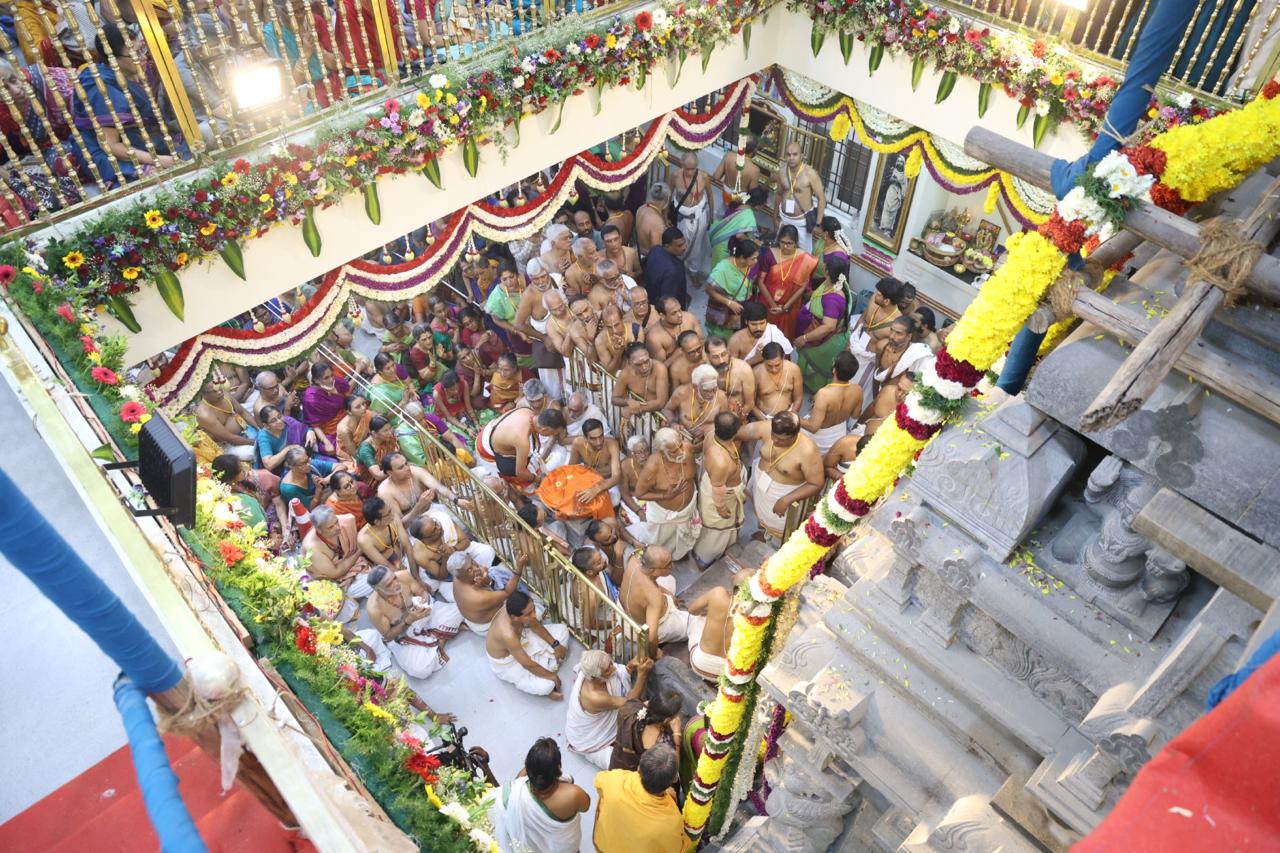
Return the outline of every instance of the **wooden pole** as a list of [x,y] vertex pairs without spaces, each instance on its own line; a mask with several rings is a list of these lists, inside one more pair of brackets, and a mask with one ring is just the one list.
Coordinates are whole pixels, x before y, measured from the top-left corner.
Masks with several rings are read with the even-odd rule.
[[[980,127],[974,127],[967,133],[964,146],[967,154],[1019,177],[1043,189],[1052,190],[1049,175],[1054,158]],[[1125,229],[1137,233],[1144,238],[1185,258],[1191,258],[1199,251],[1201,244],[1199,225],[1148,203],[1142,203],[1128,212],[1124,224]],[[1249,289],[1275,302],[1280,302],[1280,258],[1264,254],[1259,258],[1245,284]]]

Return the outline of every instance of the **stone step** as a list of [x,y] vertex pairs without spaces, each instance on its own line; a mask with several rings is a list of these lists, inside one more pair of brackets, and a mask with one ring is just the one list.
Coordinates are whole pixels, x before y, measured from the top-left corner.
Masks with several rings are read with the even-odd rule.
[[[697,707],[700,702],[714,699],[716,687],[695,674],[687,662],[687,646],[679,643],[663,648],[664,654],[656,663],[649,685],[660,684],[665,688],[673,689],[680,694],[683,700],[682,709],[682,717],[685,721],[697,714]],[[677,652],[683,655],[683,659]]]

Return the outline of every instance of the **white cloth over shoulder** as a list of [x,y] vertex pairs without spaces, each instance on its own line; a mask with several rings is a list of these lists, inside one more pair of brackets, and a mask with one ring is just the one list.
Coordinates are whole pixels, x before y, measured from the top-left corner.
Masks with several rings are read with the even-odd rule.
[[[607,770],[617,727],[617,709],[594,713],[582,708],[580,700],[582,686],[588,678],[579,671],[569,697],[565,733],[567,745],[570,750],[581,755],[601,770]],[[631,690],[631,681],[625,666],[615,663],[615,671],[606,682],[609,695],[623,697]]]
[[503,787],[497,809],[499,840],[503,850],[519,853],[562,853],[581,849],[581,815],[575,815],[566,822],[554,817],[530,789],[528,777],[517,777]]
[[764,331],[751,350],[743,359],[749,361],[757,356],[765,345],[772,343],[778,343],[783,350],[785,356],[789,358],[794,353],[794,346],[782,331],[772,323],[768,323]]
[[875,378],[877,382],[883,385],[907,372],[915,373],[922,369],[926,361],[934,358],[934,354],[927,345],[921,342],[914,342],[909,344],[891,370],[876,369]]
[[396,664],[407,676],[425,679],[444,666],[444,661],[440,655],[438,644],[442,638],[447,639],[459,633],[463,618],[455,604],[437,601],[432,603],[430,613],[416,622],[402,635],[416,642],[406,642],[398,639],[388,644],[392,657]]
[[[501,680],[513,685],[522,691],[534,695],[548,695],[556,689],[554,682],[536,675],[528,670],[511,655],[498,659],[488,656],[491,671]],[[531,631],[525,630],[522,635],[521,644],[526,654],[537,664],[547,670],[554,672],[558,670],[561,661],[555,657],[555,648]],[[570,636],[566,625],[560,624],[546,624],[545,628],[560,645],[566,645]]]
[[593,418],[599,420],[603,426],[603,431],[605,436],[611,435],[608,421],[602,410],[592,402],[589,402],[585,408],[581,418],[566,423],[566,433],[572,437],[581,437],[583,430],[583,424],[588,420]]

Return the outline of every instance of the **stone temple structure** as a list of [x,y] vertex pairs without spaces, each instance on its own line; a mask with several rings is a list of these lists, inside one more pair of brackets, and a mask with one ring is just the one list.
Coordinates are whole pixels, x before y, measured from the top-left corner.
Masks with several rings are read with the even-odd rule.
[[[760,677],[769,696],[792,713],[779,758],[767,765],[769,817],[751,817],[723,842],[736,851],[1064,850],[1100,823],[1144,762],[1202,713],[1212,683],[1235,669],[1277,592],[1273,577],[1280,566],[1280,428],[1174,370],[1142,409],[1110,429],[1084,435],[1071,428],[1128,354],[1118,341],[1085,324],[1041,363],[1024,393],[1010,399],[994,393],[927,447],[914,470],[862,525],[828,571],[804,587],[798,622]],[[1244,307],[1220,312],[1203,339],[1242,363],[1280,374],[1280,327],[1271,308]],[[1118,278],[1107,296],[1149,315],[1174,301],[1186,275],[1179,259],[1150,252],[1132,280]]]

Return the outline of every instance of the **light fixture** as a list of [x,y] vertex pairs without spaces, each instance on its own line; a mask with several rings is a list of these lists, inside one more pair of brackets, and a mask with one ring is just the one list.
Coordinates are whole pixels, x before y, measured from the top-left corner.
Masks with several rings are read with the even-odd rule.
[[259,112],[276,106],[282,100],[284,89],[282,69],[279,63],[270,61],[258,61],[237,65],[231,69],[230,81],[233,98],[238,110],[245,113]]

